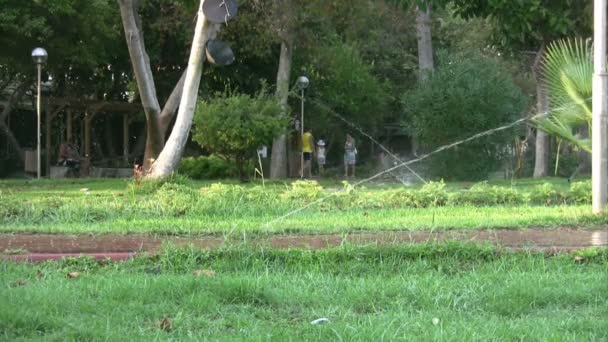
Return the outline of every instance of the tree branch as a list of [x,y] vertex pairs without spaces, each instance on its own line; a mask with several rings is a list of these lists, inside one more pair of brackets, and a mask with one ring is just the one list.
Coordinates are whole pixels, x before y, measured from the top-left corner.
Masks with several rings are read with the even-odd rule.
[[148,120],[157,118],[160,114],[160,105],[157,97],[155,85],[148,55],[146,51],[138,13],[136,7],[138,2],[135,0],[117,0],[119,4],[127,44],[143,107]]
[[164,106],[160,115],[160,124],[162,132],[167,133],[168,126],[174,117],[177,112],[180,102],[183,91],[184,84],[186,77],[187,67],[183,72],[178,82],[172,91]]

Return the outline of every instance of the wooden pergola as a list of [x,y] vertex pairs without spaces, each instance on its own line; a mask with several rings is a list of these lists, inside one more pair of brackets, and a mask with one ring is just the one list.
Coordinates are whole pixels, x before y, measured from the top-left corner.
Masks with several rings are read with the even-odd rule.
[[[50,170],[51,163],[52,139],[52,122],[60,113],[65,112],[65,122],[66,126],[65,133],[65,141],[72,143],[74,130],[73,122],[80,117],[83,117],[84,133],[83,141],[84,147],[84,158],[82,168],[86,176],[90,170],[92,150],[91,152],[92,141],[91,132],[93,119],[100,114],[118,114],[122,115],[122,132],[123,146],[122,157],[128,163],[129,151],[129,126],[135,115],[144,111],[139,103],[117,102],[112,102],[93,100],[87,100],[72,98],[49,98],[47,103],[45,117],[45,146],[48,156],[46,159],[46,170]],[[64,133],[62,132],[62,138],[64,137]]]

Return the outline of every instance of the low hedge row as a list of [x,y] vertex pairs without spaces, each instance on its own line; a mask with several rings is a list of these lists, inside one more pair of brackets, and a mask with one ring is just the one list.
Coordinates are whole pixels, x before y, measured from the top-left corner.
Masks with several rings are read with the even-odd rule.
[[132,183],[120,197],[99,195],[62,197],[43,197],[26,200],[19,200],[0,192],[0,223],[20,222],[27,223],[70,222],[94,222],[114,217],[154,217],[196,215],[227,217],[246,215],[280,215],[286,212],[312,203],[310,208],[314,210],[357,210],[403,208],[422,208],[444,206],[496,206],[586,204],[591,203],[591,182],[573,183],[568,191],[560,191],[548,182],[529,192],[520,191],[511,187],[490,186],[486,183],[479,183],[467,190],[449,191],[443,182],[431,182],[418,189],[403,189],[371,190],[364,187],[355,188],[346,181],[342,190],[325,189],[316,181],[296,181],[283,190],[255,186],[251,187],[218,183],[198,189],[188,186],[183,177],[175,177],[169,183],[150,182]]

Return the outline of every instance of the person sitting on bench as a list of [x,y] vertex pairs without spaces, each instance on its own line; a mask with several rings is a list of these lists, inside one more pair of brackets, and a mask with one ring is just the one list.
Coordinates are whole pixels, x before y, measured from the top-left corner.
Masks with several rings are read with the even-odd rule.
[[72,144],[68,143],[63,143],[60,145],[60,149],[58,165],[67,167],[75,171],[79,171],[80,163],[80,159],[78,154],[75,148]]

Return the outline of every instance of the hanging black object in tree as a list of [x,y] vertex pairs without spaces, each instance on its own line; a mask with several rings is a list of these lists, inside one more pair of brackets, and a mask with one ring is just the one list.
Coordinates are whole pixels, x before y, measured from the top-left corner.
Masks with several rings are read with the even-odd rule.
[[234,53],[228,44],[220,40],[212,39],[207,42],[206,47],[206,52],[207,60],[212,64],[223,66],[229,65],[233,63],[235,59]]
[[203,4],[203,11],[207,20],[213,23],[220,24],[225,23],[229,20],[236,16],[238,11],[238,3],[234,0],[205,0]]

